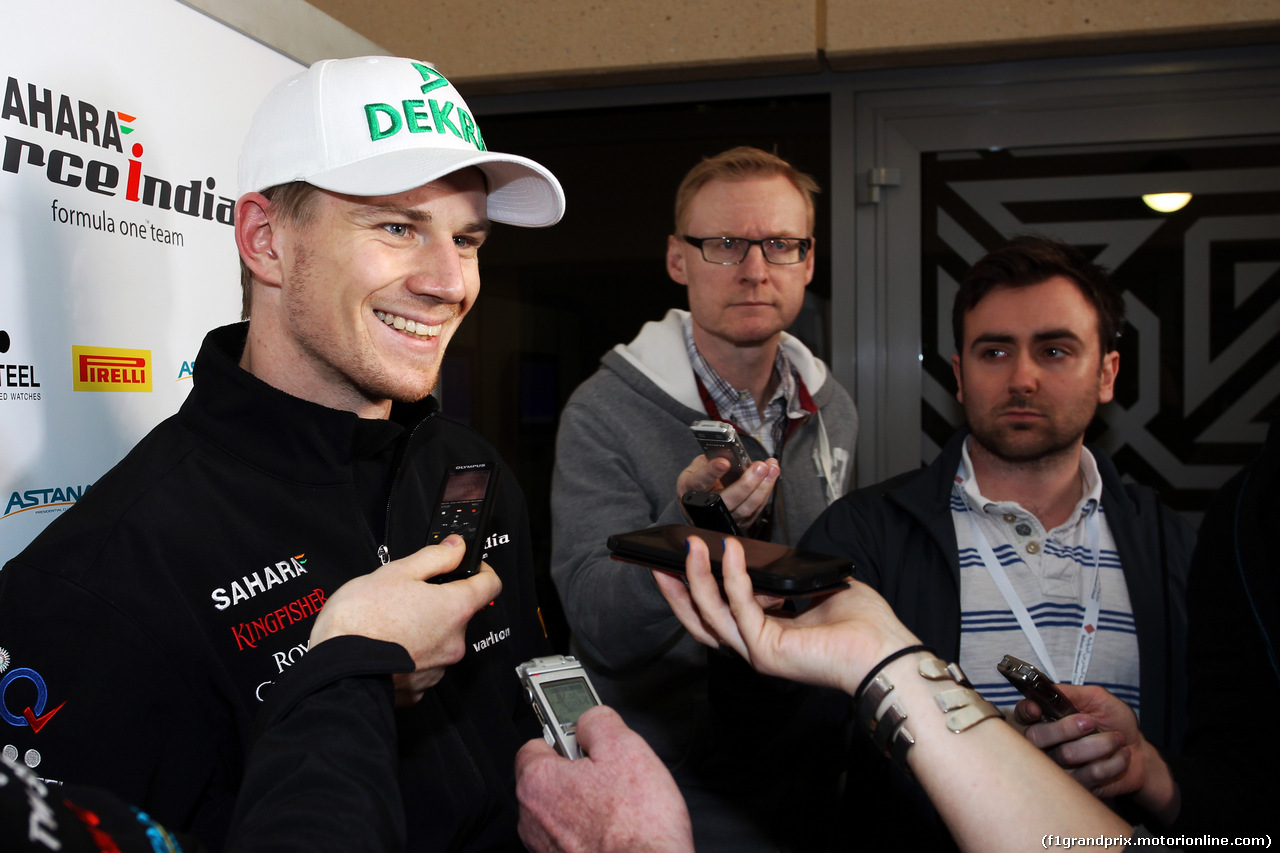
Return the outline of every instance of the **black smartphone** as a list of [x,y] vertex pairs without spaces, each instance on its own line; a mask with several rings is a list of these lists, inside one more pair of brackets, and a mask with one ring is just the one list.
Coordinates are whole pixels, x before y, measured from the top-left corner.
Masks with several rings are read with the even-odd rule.
[[438,544],[450,534],[459,534],[466,543],[466,551],[459,567],[451,572],[429,578],[430,582],[443,583],[472,576],[478,572],[497,487],[499,468],[491,462],[455,465],[447,471],[441,486],[440,495],[430,523],[426,545]]
[[[804,551],[775,543],[736,537],[744,549],[748,574],[756,592],[779,597],[808,597],[844,588],[853,571],[851,559]],[[684,525],[665,525],[611,536],[607,544],[614,559],[638,564],[681,576],[685,575],[685,559],[688,551],[686,539],[692,535],[701,536],[708,548],[713,576],[720,578],[725,534]]]
[[720,477],[721,484],[726,487],[736,481],[751,463],[750,456],[732,424],[714,420],[698,420],[691,425],[692,431],[708,459],[723,458],[729,460],[731,466],[729,471]]
[[686,516],[694,527],[740,536],[741,532],[727,507],[719,494],[696,490],[690,490],[681,497],[681,504]]
[[997,665],[998,671],[1026,697],[1035,701],[1040,706],[1043,720],[1054,721],[1079,712],[1066,696],[1059,691],[1050,677],[1031,664],[1006,654]]

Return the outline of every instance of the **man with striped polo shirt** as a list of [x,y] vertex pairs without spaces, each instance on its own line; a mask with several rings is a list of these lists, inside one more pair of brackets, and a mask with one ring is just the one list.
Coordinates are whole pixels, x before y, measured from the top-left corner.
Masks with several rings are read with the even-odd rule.
[[[1083,442],[1098,405],[1112,400],[1120,358],[1115,349],[1125,309],[1106,272],[1069,245],[1037,236],[1018,237],[980,260],[963,280],[953,308],[953,366],[967,421],[930,466],[850,494],[831,506],[802,539],[800,547],[852,556],[860,578],[881,591],[904,622],[945,659],[957,659],[978,690],[1007,711],[1021,698],[995,670],[1005,653],[1034,664],[1057,682],[1103,685],[1135,708],[1147,739],[1163,749],[1177,745],[1184,725],[1185,579],[1195,535],[1187,524],[1157,501],[1152,490],[1122,482],[1106,453]],[[886,798],[886,816],[917,808],[908,798],[885,797],[887,788],[909,786],[905,779],[885,780],[870,765],[850,774],[851,794],[864,803]],[[1123,744],[1080,714],[1081,754],[1095,761],[1111,753],[1123,762]],[[940,823],[884,820],[900,843],[902,831],[941,832]]]

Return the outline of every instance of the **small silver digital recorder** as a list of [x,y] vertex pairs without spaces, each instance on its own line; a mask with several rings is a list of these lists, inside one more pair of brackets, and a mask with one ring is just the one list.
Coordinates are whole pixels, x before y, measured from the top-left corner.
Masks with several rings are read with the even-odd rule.
[[580,662],[574,656],[555,655],[536,658],[516,666],[516,672],[520,678],[535,712],[543,727],[545,739],[562,755],[573,760],[583,757],[576,738],[577,719],[585,710],[602,703]]
[[735,428],[729,423],[713,420],[700,420],[692,423],[691,428],[694,436],[702,448],[707,459],[726,458],[732,467],[719,480],[725,488],[735,482],[752,463],[750,456]]

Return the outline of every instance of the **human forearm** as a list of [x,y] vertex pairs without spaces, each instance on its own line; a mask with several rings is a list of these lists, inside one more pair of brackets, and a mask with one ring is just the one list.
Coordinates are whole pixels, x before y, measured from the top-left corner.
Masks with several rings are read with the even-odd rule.
[[1129,837],[1131,828],[998,717],[986,720],[958,733],[950,731],[935,696],[944,689],[955,688],[954,683],[929,681],[919,675],[920,662],[933,656],[927,653],[917,653],[889,664],[883,671],[896,687],[890,695],[908,716],[904,725],[916,742],[907,753],[907,762],[963,851],[1023,851],[1041,846],[1044,835]]
[[230,852],[305,850],[326,846],[389,851],[403,849],[406,831],[397,773],[398,761],[390,673],[413,668],[413,660],[402,646],[355,636],[339,636],[321,644],[275,685],[257,723],[260,732],[251,749],[227,846]]
[[[939,661],[922,677],[921,662],[934,656],[917,652],[886,664],[880,673],[892,683],[876,686],[882,697],[871,714],[883,735],[894,732],[886,712],[895,701],[906,716],[903,723],[916,741],[904,757],[964,849],[1004,852],[1028,849],[1047,835],[1128,837],[1130,828],[1001,720],[980,717],[952,732],[935,697],[942,692],[956,693],[962,701],[949,701],[948,711],[967,704],[981,711],[982,700],[950,679]],[[760,671],[857,694],[868,674],[874,675],[878,661],[917,642],[878,593],[855,581],[847,589],[827,597],[796,617],[781,617],[765,613],[754,599],[739,547],[730,539],[722,563],[723,593],[711,575],[705,547],[697,538],[691,540],[687,567],[688,587],[661,577],[662,590],[690,633],[706,644],[730,646]],[[874,701],[870,693],[858,697],[861,702]]]

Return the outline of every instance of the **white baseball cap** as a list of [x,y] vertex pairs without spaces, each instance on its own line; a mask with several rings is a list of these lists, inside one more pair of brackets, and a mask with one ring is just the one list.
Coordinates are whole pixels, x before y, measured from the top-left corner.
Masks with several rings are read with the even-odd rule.
[[454,86],[429,64],[405,58],[373,56],[319,62],[275,87],[258,108],[242,149],[239,164],[240,193],[256,191],[300,180],[326,190],[357,196],[391,195],[413,189],[461,169],[477,167],[487,176],[489,219],[520,226],[550,226],[562,217],[565,205],[563,189],[551,171],[526,157],[489,152],[470,110]]

